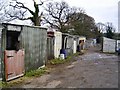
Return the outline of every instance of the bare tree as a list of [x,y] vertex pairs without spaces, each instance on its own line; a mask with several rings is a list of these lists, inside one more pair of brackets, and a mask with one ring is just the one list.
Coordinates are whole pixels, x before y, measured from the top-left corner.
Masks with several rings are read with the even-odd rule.
[[[17,0],[12,0],[12,2],[10,2],[10,7],[8,7],[12,10],[7,11],[9,10],[6,11],[7,15],[7,18],[9,18],[8,21],[11,21],[16,19],[23,20],[32,20],[30,21],[34,24],[32,25],[38,26],[42,25],[41,24],[42,19],[41,18],[43,14],[43,12],[40,12],[40,6],[42,6],[43,5],[45,1],[42,1],[40,0],[40,3],[39,4],[35,2],[37,1],[33,0],[34,6],[34,10],[31,9],[27,7],[24,3],[20,2]],[[30,14],[30,16],[27,15]]]
[[68,32],[69,26],[70,15],[77,12],[77,11],[81,11],[79,12],[84,11],[82,9],[73,7],[72,8],[70,7],[69,6],[66,2],[51,2],[47,4],[45,9],[46,11],[46,16],[45,14],[44,18],[47,24],[48,22],[50,26],[58,29],[59,31],[64,32]]
[[7,4],[7,0],[0,0],[0,22],[4,22],[5,18],[5,16],[4,18],[5,14],[4,11],[8,3]]
[[59,2],[61,3],[57,2],[53,2],[51,3],[52,2],[48,3],[45,9],[47,13],[46,14],[44,18],[47,24],[48,23],[49,23],[51,27],[57,28],[58,29],[63,32],[64,32],[64,27],[67,22],[68,22],[68,17],[67,19],[70,9],[67,3],[65,2]]

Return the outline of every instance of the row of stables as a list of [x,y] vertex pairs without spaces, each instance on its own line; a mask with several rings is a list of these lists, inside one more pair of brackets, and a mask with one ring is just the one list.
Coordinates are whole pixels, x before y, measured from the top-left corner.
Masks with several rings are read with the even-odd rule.
[[[65,55],[63,59],[70,55],[74,54],[75,53],[80,50],[84,49],[84,44],[86,39],[87,38],[74,35],[71,35],[66,33],[62,33],[58,31],[51,31],[46,28],[35,26],[17,25],[15,24],[4,23],[0,24],[0,65],[0,80],[7,81],[23,76],[26,72],[33,70],[35,70],[41,67],[45,66],[47,61],[56,58],[60,58],[61,55]],[[78,46],[79,45],[82,47],[78,48]]]

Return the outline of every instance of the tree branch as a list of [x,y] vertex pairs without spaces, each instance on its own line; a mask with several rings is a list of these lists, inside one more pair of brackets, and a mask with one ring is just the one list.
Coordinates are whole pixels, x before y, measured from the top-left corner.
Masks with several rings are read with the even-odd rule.
[[16,2],[16,4],[14,5],[11,4],[9,5],[15,8],[20,9],[22,8],[28,10],[33,16],[34,14],[34,12],[27,7],[22,3],[17,1],[18,0],[11,0]]

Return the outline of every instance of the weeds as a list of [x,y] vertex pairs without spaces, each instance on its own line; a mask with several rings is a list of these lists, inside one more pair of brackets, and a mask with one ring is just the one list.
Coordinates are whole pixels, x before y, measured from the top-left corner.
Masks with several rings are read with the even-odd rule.
[[62,59],[62,60],[58,58],[52,60],[51,59],[49,63],[52,65],[56,65],[66,63],[64,62],[69,62],[72,58],[72,57],[80,55],[80,53],[76,53],[74,54],[69,56],[65,59]]
[[6,82],[0,81],[0,88],[8,87],[8,83]]
[[[0,88],[6,88],[11,87],[15,85],[20,84],[29,79],[31,78],[29,77],[37,77],[41,76],[49,71],[50,70],[46,67],[42,68],[36,70],[32,70],[28,72],[26,72],[25,76],[22,77],[12,81],[8,82],[2,82],[1,80],[0,84]],[[50,60],[49,64],[50,63],[52,65],[65,64],[63,63],[71,61],[72,58],[76,56],[81,55],[80,53],[76,53],[72,55],[67,57],[66,59],[60,60],[59,58],[57,59]]]
[[28,72],[26,72],[25,76],[22,77],[8,82],[5,82],[1,81],[0,84],[0,88],[6,88],[11,87],[15,85],[20,84],[25,81],[29,79],[31,78],[29,77],[36,77],[40,76],[44,74],[49,70],[45,67],[46,68],[41,68],[36,70],[32,70]]
[[26,77],[34,77],[32,76],[36,77],[40,76],[47,72],[47,68],[45,67],[46,68],[41,68],[36,70],[32,70],[30,71],[25,74]]

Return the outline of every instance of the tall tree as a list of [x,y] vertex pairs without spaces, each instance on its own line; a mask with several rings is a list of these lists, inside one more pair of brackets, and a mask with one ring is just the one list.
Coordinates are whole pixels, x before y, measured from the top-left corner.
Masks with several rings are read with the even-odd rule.
[[108,38],[111,38],[112,39],[114,35],[115,30],[114,29],[112,23],[108,22],[106,26],[106,34],[104,35]]
[[86,36],[87,38],[96,37],[96,34],[95,33],[99,34],[98,28],[97,27],[95,23],[95,21],[93,17],[87,15],[87,14],[79,12],[75,13],[74,13],[70,15],[69,23],[70,27],[74,29],[72,32],[74,34]]
[[67,25],[69,21],[69,17],[70,13],[75,13],[78,9],[77,8],[73,8],[69,7],[69,5],[65,2],[51,2],[47,4],[45,10],[46,10],[46,14],[44,18],[47,24],[48,22],[50,26],[56,28],[60,31],[63,32],[67,32],[67,27],[68,29]]
[[[42,22],[41,18],[43,14],[43,12],[40,12],[40,6],[42,6],[44,2],[42,1],[41,0],[39,4],[35,2],[37,1],[33,0],[31,1],[33,1],[34,9],[35,10],[33,10],[29,8],[23,3],[19,1],[15,0],[12,0],[10,3],[10,9],[12,10],[6,11],[7,15],[7,18],[10,18],[7,20],[11,21],[16,19],[23,20],[32,20],[30,21],[34,24],[32,25],[39,26],[41,25],[41,20]],[[28,13],[30,14],[29,18],[28,15],[25,14],[29,14]]]

